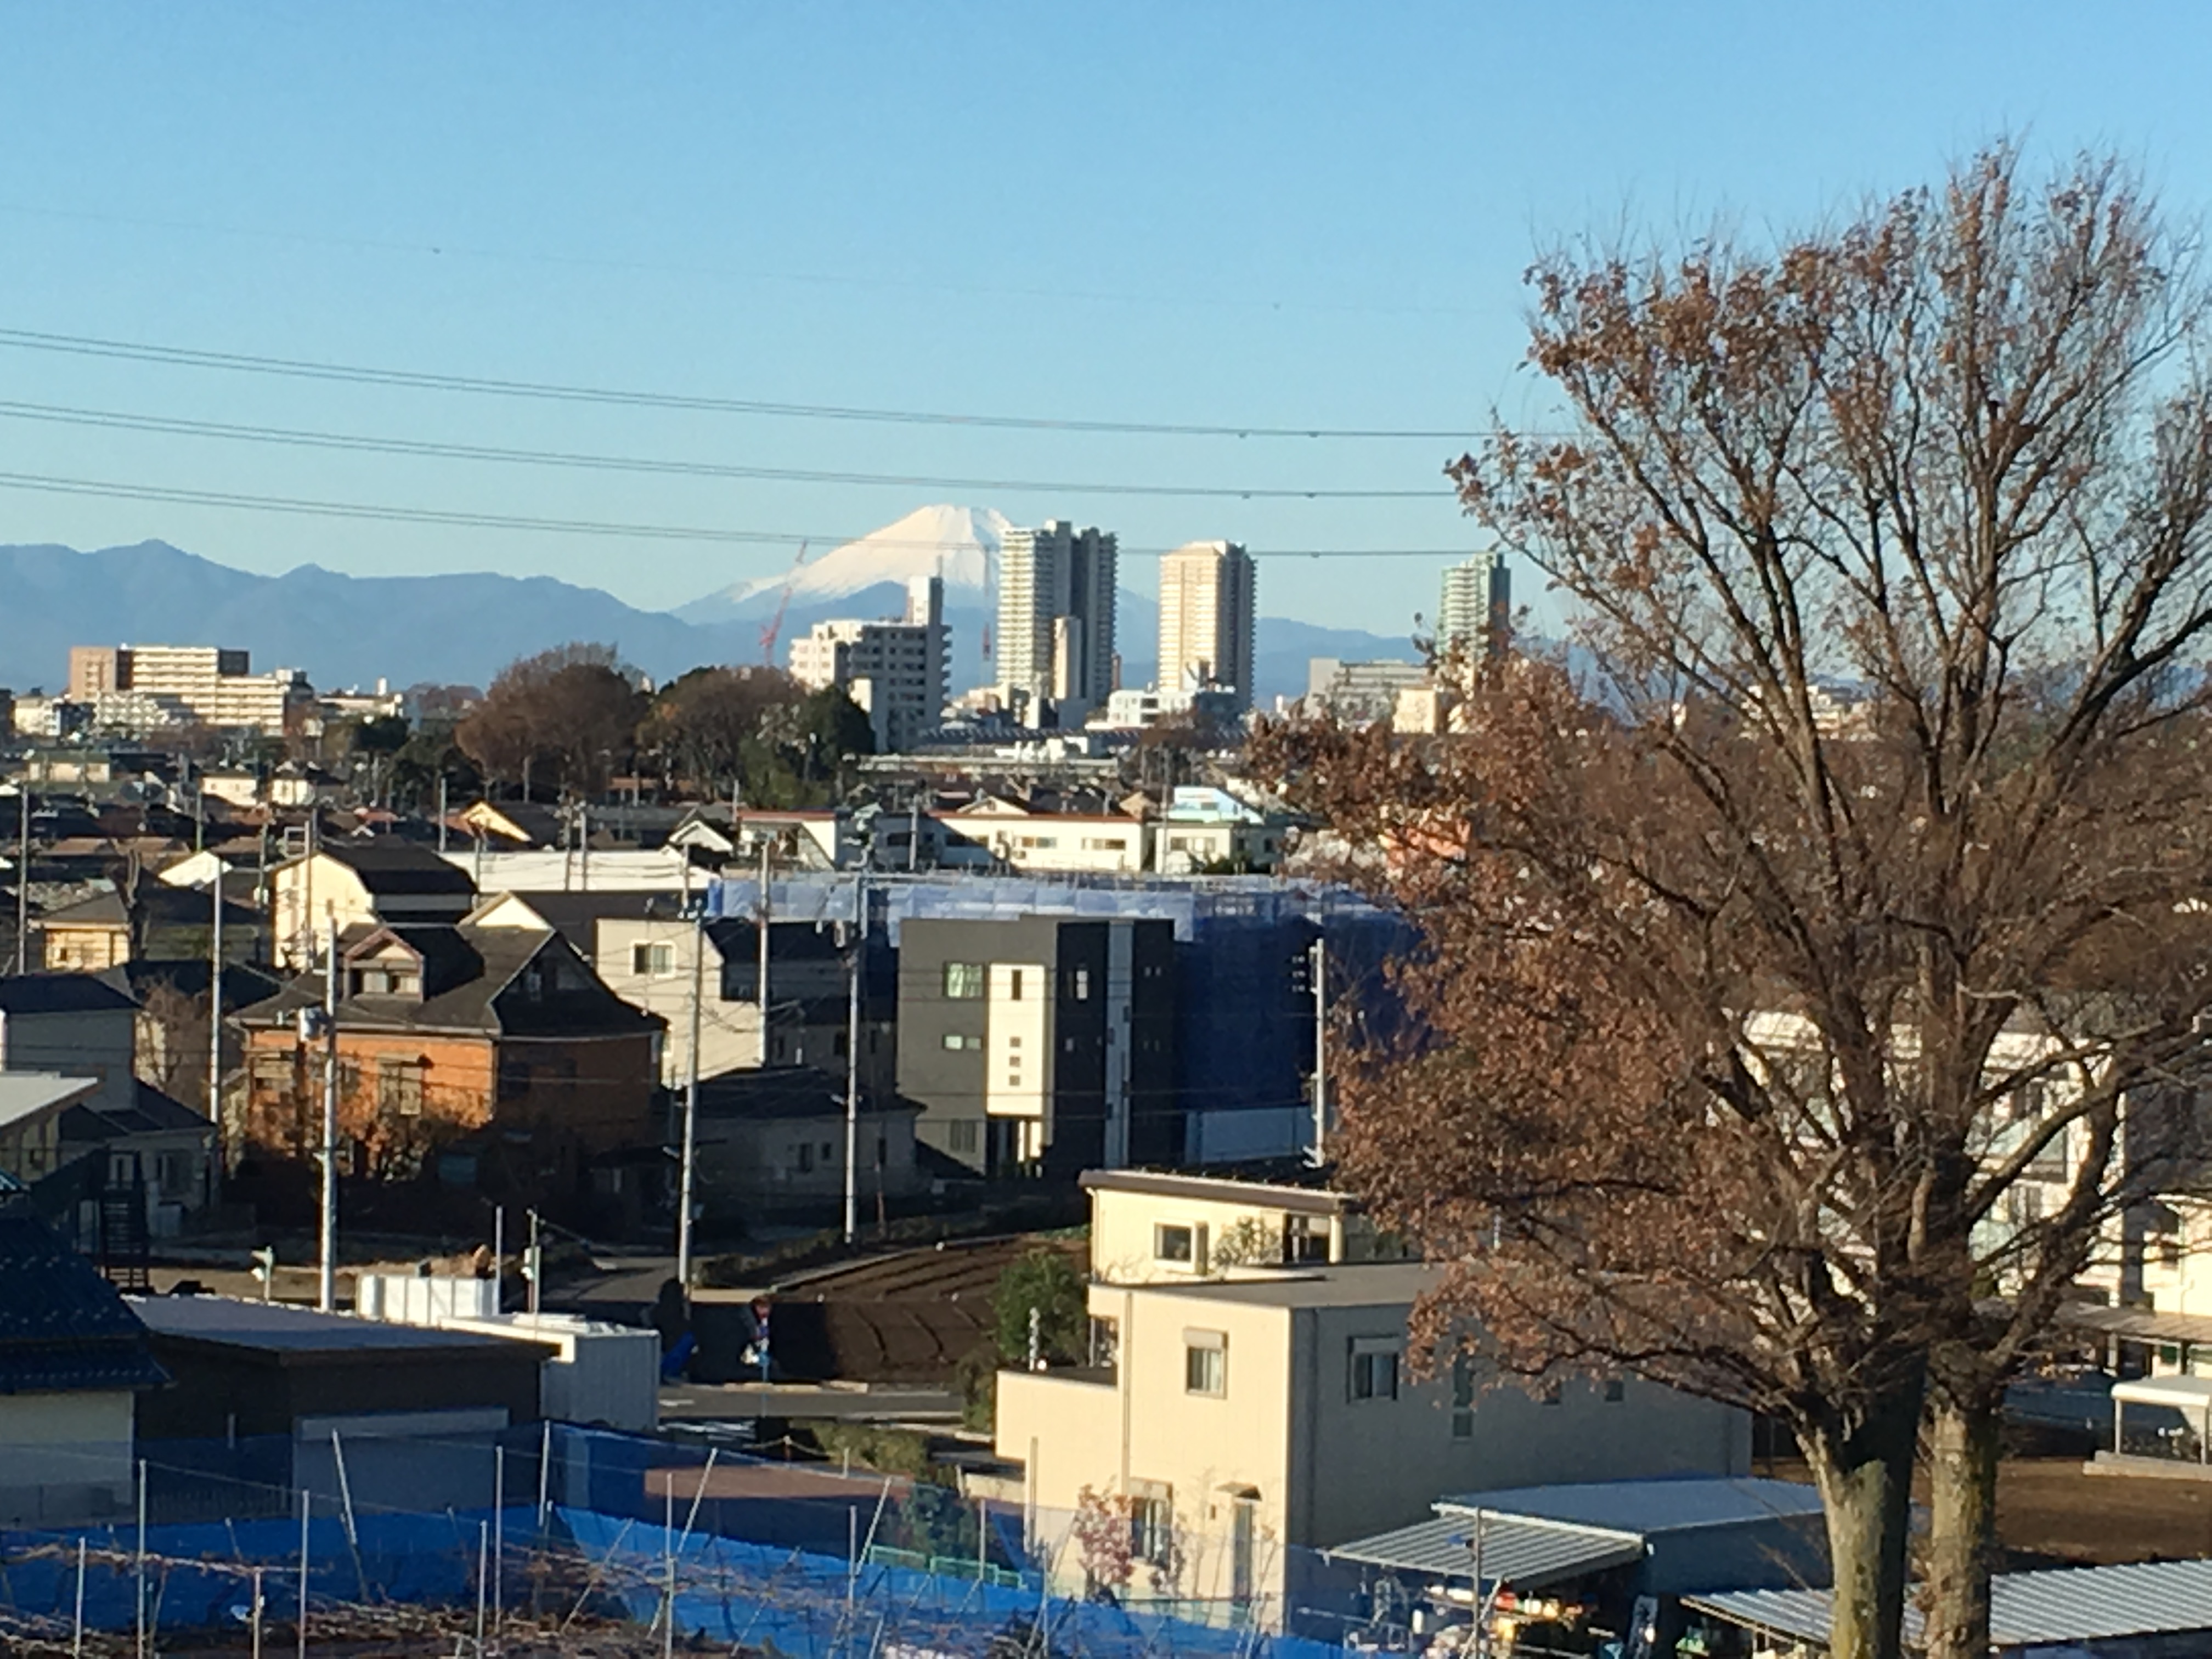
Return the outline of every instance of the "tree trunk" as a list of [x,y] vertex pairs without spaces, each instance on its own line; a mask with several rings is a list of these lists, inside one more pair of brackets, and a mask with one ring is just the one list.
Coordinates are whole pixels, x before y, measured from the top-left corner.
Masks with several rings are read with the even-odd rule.
[[1835,1588],[1829,1659],[1901,1659],[1911,1480],[1923,1395],[1922,1375],[1916,1367],[1911,1376],[1870,1401],[1863,1416],[1847,1428],[1804,1436],[1802,1445],[1814,1473],[1825,1510]]
[[1929,1460],[1931,1517],[1925,1580],[1927,1659],[1985,1659],[1990,1649],[1990,1579],[2000,1553],[1996,1536],[1996,1491],[2000,1444],[2001,1396],[1949,1397],[1939,1390],[1931,1397]]

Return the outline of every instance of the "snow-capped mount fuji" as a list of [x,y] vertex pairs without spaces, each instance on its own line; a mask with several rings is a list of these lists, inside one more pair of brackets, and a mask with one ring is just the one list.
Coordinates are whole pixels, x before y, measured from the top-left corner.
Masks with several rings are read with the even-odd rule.
[[738,582],[680,607],[674,614],[687,622],[708,624],[770,615],[783,603],[787,586],[793,615],[819,614],[822,605],[839,601],[869,600],[859,615],[897,605],[896,600],[870,592],[880,587],[902,591],[915,576],[942,575],[949,608],[988,608],[995,594],[1000,546],[1011,522],[994,509],[934,504],[920,508],[892,523],[815,558],[801,558],[790,574]]

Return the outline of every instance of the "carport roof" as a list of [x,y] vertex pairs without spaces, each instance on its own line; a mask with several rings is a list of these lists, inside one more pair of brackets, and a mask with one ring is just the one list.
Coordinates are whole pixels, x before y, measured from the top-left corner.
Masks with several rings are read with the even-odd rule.
[[[1483,1581],[1533,1589],[1607,1567],[1638,1561],[1644,1555],[1644,1540],[1637,1534],[1527,1517],[1486,1514],[1480,1522]],[[1327,1550],[1329,1558],[1440,1578],[1474,1578],[1476,1517],[1473,1513],[1453,1513]]]

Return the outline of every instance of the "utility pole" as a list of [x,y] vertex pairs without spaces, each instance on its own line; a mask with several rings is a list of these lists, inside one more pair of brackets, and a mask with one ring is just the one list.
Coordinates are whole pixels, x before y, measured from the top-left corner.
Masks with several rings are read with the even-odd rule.
[[684,1101],[679,1183],[676,1279],[688,1292],[690,1284],[693,1247],[693,1215],[696,1173],[696,1126],[701,1067],[704,966],[708,942],[705,928],[705,907],[702,902],[695,912],[694,956],[690,1017],[690,1048]]
[[334,907],[329,915],[324,1017],[325,1055],[321,1145],[322,1151],[319,1307],[324,1312],[335,1312],[337,1244],[337,1132],[339,1070],[337,1022],[339,989],[338,926]]
[[532,1208],[527,1212],[528,1225],[528,1243],[526,1249],[526,1274],[529,1286],[527,1310],[534,1321],[540,1314],[542,1280],[542,1250],[540,1243],[540,1218],[537,1209]]
[[447,854],[448,840],[448,781],[441,765],[438,779],[437,805],[438,823],[437,830],[437,849],[441,856]]
[[849,970],[844,1176],[844,1238],[848,1248],[856,1243],[858,1222],[858,1159],[862,981],[867,929],[866,885],[864,878],[856,873],[854,932]]
[[576,809],[576,838],[578,848],[580,890],[589,890],[588,802],[579,800]]
[[210,1121],[217,1126],[217,1146],[221,1145],[222,1024],[223,1016],[222,975],[224,963],[223,933],[224,896],[222,888],[223,866],[218,860],[215,878],[211,884],[211,922],[209,1077],[206,1107]]
[[771,1063],[770,997],[770,946],[772,908],[770,892],[770,843],[764,836],[761,844],[761,866],[757,906],[757,995],[760,1034],[760,1066],[764,1069]]
[[30,815],[33,800],[27,783],[12,790],[15,800],[18,817],[18,848],[15,870],[15,946],[12,971],[18,975],[28,973],[28,891],[30,871]]
[[1310,951],[1310,969],[1315,1012],[1313,1091],[1313,1136],[1310,1161],[1316,1168],[1325,1165],[1328,1115],[1327,1067],[1327,957],[1325,935],[1317,929]]

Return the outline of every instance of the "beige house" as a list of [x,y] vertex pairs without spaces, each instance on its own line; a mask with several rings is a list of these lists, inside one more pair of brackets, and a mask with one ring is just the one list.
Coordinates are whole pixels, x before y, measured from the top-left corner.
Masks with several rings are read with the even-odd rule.
[[955,840],[987,849],[993,859],[1018,871],[1060,871],[1114,874],[1138,874],[1150,867],[1152,826],[1121,814],[1085,814],[1034,811],[1018,802],[998,796],[987,796],[943,817],[944,828]]
[[323,939],[333,918],[340,930],[416,923],[457,923],[470,911],[474,899],[474,886],[466,871],[427,848],[404,842],[332,842],[276,866],[269,874],[270,922],[277,957],[284,965],[296,969],[321,959]]
[[1088,1503],[1123,1508],[1152,1595],[1194,1616],[1249,1613],[1262,1626],[1279,1625],[1304,1559],[1297,1553],[1423,1520],[1440,1495],[1559,1482],[1748,1473],[1750,1421],[1743,1413],[1636,1379],[1571,1382],[1540,1395],[1498,1381],[1478,1359],[1421,1381],[1408,1369],[1407,1322],[1414,1302],[1439,1270],[1416,1263],[1375,1263],[1183,1282],[1092,1285],[1088,1300],[1101,1365],[1052,1371],[1001,1371],[997,1380],[995,1447],[1001,1460],[1021,1468],[1020,1492],[1060,1585],[1075,1592],[1097,1571],[1072,1517]]
[[1395,1259],[1406,1253],[1376,1230],[1348,1195],[1322,1188],[1143,1170],[1090,1170],[1079,1178],[1091,1203],[1091,1272],[1094,1279],[1117,1285],[1188,1282],[1239,1268],[1328,1266]]

